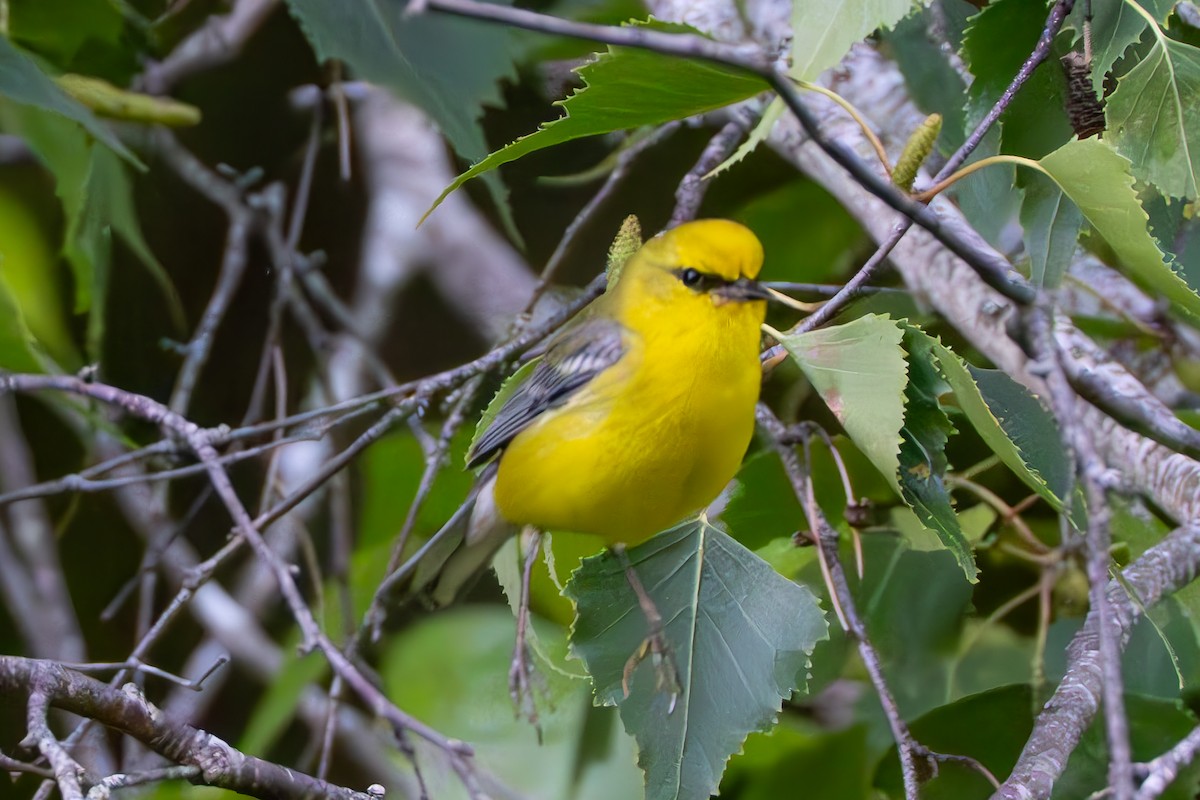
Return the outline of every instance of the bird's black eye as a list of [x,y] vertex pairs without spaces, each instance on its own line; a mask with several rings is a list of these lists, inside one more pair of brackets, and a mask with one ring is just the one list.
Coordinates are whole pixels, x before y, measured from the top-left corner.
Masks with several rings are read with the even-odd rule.
[[703,280],[703,276],[699,271],[694,268],[686,268],[680,272],[680,279],[684,285],[690,288],[695,288],[699,286]]

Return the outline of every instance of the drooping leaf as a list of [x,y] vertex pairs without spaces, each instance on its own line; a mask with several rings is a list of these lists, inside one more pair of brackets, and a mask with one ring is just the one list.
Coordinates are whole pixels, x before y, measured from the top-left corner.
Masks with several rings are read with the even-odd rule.
[[1001,371],[976,368],[969,365],[940,343],[934,349],[941,371],[954,391],[957,403],[976,430],[1001,461],[1054,508],[1059,509],[1071,483],[1071,469],[1062,450],[1057,426],[1052,416],[1029,391]]
[[[1147,19],[1134,8],[1135,3],[1151,15],[1159,24],[1165,24],[1175,4],[1172,0],[1120,0],[1119,2],[1084,4],[1077,4],[1072,15],[1077,18],[1072,27],[1082,36],[1082,17],[1086,9],[1091,12],[1090,31],[1093,57],[1092,64],[1092,81],[1098,95],[1102,93],[1105,77],[1130,46],[1141,38],[1150,24]],[[1076,47],[1082,48],[1077,38]]]
[[1108,98],[1106,106],[1107,138],[1131,162],[1134,175],[1158,187],[1165,195],[1188,199],[1197,197],[1197,175],[1200,170],[1200,48],[1170,39],[1154,25],[1155,44],[1148,54],[1128,73],[1119,79],[1116,91]]
[[12,371],[39,371],[38,366],[46,354],[50,356],[61,371],[76,371],[82,363],[75,347],[63,301],[65,290],[53,247],[33,212],[21,196],[0,186],[0,368]]
[[661,533],[627,553],[665,623],[665,635],[682,686],[672,713],[670,692],[656,689],[655,668],[648,657],[634,672],[626,698],[621,681],[627,659],[642,646],[648,626],[618,558],[608,553],[585,560],[566,588],[580,609],[571,643],[593,677],[597,704],[618,705],[626,729],[637,738],[648,800],[702,800],[715,792],[729,757],[740,749],[748,733],[772,726],[785,698],[804,685],[809,657],[816,642],[827,636],[827,623],[811,591],[781,577],[773,568],[718,529],[698,520]]
[[1030,258],[1030,280],[1036,287],[1058,288],[1075,251],[1083,216],[1079,209],[1052,180],[1037,174],[1023,174],[1022,179],[1024,189],[1020,213],[1020,220],[1024,233],[1026,250]]
[[93,144],[79,126],[67,119],[36,107],[0,104],[0,126],[19,135],[55,177],[56,188],[67,222],[62,249],[75,277],[75,313],[91,312],[88,323],[88,349],[91,354],[98,354],[104,328],[104,305],[111,261],[114,234],[134,254],[159,286],[175,324],[182,331],[184,316],[180,299],[168,275],[144,239],[134,202],[132,186],[126,170],[109,149]]
[[1147,214],[1138,201],[1128,159],[1114,151],[1107,141],[1092,139],[1072,141],[1040,160],[1038,164],[1080,209],[1084,216],[1120,259],[1120,265],[1132,278],[1165,297],[1176,308],[1193,320],[1200,320],[1200,297],[1164,260],[1164,256],[1149,231]]
[[904,333],[894,320],[878,315],[868,315],[843,325],[828,327],[801,334],[772,333],[784,346],[854,442],[898,491],[900,431],[904,423],[904,393],[908,378],[904,349],[900,345]]
[[5,97],[17,103],[55,113],[79,124],[95,139],[138,168],[144,168],[142,164],[90,110],[69,96],[46,75],[31,58],[15,46],[4,36],[0,35],[0,97]]
[[927,4],[928,0],[873,0],[865,2],[850,0],[798,0],[793,4],[792,19],[792,66],[789,74],[800,80],[812,81],[825,70],[841,61],[852,45],[879,28],[890,28],[910,13],[915,6]]
[[[400,0],[341,0],[333,4],[324,0],[289,0],[289,6],[321,62],[335,58],[345,63],[355,75],[385,87],[425,112],[439,127],[461,158],[473,163],[483,158],[489,151],[479,121],[484,105],[502,106],[499,81],[514,78],[515,32],[506,26],[436,14],[406,14],[406,4]],[[497,174],[486,177],[488,188],[507,225],[515,236],[506,191]]]
[[938,343],[915,326],[907,325],[904,334],[904,347],[908,351],[909,380],[905,388],[906,403],[898,476],[902,496],[923,524],[936,533],[943,546],[949,550],[970,582],[976,582],[977,571],[971,546],[964,535],[944,482],[948,461],[945,455],[945,447],[950,435],[956,432],[938,399],[949,390],[949,386],[940,374],[932,350]]
[[[610,47],[608,51],[577,70],[585,86],[560,103],[566,115],[541,126],[538,131],[520,138],[483,159],[455,179],[434,202],[428,213],[432,212],[446,196],[467,181],[533,152],[579,138],[663,123],[714,110],[753,96],[767,88],[761,78],[715,64],[669,56],[645,50]],[[661,31],[699,35],[695,30],[686,26],[650,22],[645,25]]]

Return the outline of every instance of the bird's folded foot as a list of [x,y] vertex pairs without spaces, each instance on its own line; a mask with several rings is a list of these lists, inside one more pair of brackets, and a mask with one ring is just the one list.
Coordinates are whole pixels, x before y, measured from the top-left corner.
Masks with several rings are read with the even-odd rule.
[[668,714],[672,713],[682,690],[676,663],[669,645],[662,630],[658,629],[651,632],[626,662],[622,676],[622,687],[625,697],[629,696],[631,679],[638,666],[648,658],[655,672],[655,691],[669,694]]

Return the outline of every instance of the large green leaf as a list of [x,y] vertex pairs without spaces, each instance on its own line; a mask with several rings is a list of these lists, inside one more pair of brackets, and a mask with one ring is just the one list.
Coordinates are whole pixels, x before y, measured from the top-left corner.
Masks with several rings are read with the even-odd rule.
[[729,757],[740,749],[749,732],[771,728],[785,698],[804,685],[812,648],[827,635],[827,624],[813,592],[782,577],[770,566],[727,535],[703,521],[691,521],[659,534],[627,554],[665,622],[665,634],[682,686],[674,708],[668,691],[656,689],[655,669],[649,658],[636,669],[626,698],[621,685],[626,660],[642,646],[648,626],[618,558],[609,552],[586,560],[566,587],[579,612],[571,643],[593,677],[597,704],[618,705],[626,728],[638,741],[648,800],[702,800],[715,792]]
[[1119,79],[1117,89],[1108,99],[1106,107],[1107,139],[1132,161],[1134,175],[1155,185],[1167,196],[1193,198],[1197,197],[1197,174],[1200,169],[1200,48],[1170,39],[1155,25],[1153,29],[1156,38],[1152,50],[1128,73]]
[[1139,202],[1129,168],[1130,162],[1105,142],[1094,139],[1072,141],[1036,162],[1081,210],[1084,216],[1109,245],[1121,261],[1120,265],[1131,277],[1160,294],[1194,321],[1200,321],[1200,297],[1164,260],[1164,256],[1149,231],[1147,214]]
[[[396,0],[287,0],[292,11],[320,60],[339,59],[358,76],[383,86],[419,108],[435,121],[461,158],[475,163],[489,152],[479,120],[485,105],[502,106],[499,81],[515,77],[513,59],[516,52],[513,28],[437,14],[406,14],[406,3]],[[498,208],[514,234],[506,191],[496,174],[486,181]]]
[[909,354],[909,380],[905,390],[906,401],[898,477],[902,496],[924,525],[936,533],[943,546],[949,550],[970,582],[976,582],[977,571],[971,546],[964,535],[944,483],[944,477],[948,464],[944,450],[950,435],[956,432],[939,401],[939,397],[949,391],[949,386],[939,372],[934,355],[934,348],[939,343],[914,326],[905,326],[904,345]]
[[854,44],[879,28],[889,28],[908,15],[914,7],[927,4],[927,0],[821,0],[796,0],[793,5],[792,18],[792,65],[790,74],[797,79],[811,81],[822,72],[838,63]]
[[854,442],[898,491],[899,454],[904,417],[905,389],[908,379],[905,351],[900,345],[904,333],[894,320],[880,315],[868,315],[843,325],[827,327],[801,334],[772,333],[788,351]]
[[[446,196],[467,181],[533,152],[579,138],[663,123],[711,111],[751,97],[767,88],[762,78],[715,64],[669,56],[645,50],[609,47],[609,51],[576,71],[586,85],[560,103],[566,116],[543,125],[536,131],[487,156],[455,179],[439,196],[427,214],[432,212]],[[697,33],[693,28],[652,22],[647,24],[658,31]]]
[[1110,2],[1085,4],[1077,3],[1072,15],[1078,19],[1072,25],[1081,38],[1083,29],[1082,16],[1090,11],[1090,31],[1093,57],[1092,64],[1092,81],[1097,94],[1102,93],[1106,75],[1130,46],[1140,39],[1150,24],[1146,18],[1135,9],[1135,4],[1150,13],[1158,23],[1165,24],[1175,4],[1174,0],[1117,0]]
[[1076,248],[1082,217],[1079,207],[1069,200],[1055,183],[1042,174],[1022,174],[1023,194],[1020,212],[1020,221],[1023,228],[1026,250],[1030,258],[1030,280],[1037,287],[1057,288],[1070,263]]
[[6,97],[17,103],[55,113],[79,124],[96,139],[135,166],[142,167],[141,163],[91,111],[68,95],[47,76],[30,57],[15,46],[4,36],[0,34],[0,97]]

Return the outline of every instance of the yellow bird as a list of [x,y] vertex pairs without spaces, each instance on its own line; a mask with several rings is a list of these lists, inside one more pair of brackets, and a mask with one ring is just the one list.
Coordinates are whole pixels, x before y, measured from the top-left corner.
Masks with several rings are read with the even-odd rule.
[[646,242],[625,265],[615,286],[586,309],[579,323],[557,335],[529,377],[499,410],[488,428],[480,432],[467,461],[474,468],[498,456],[494,477],[482,487],[463,547],[446,561],[431,599],[440,604],[451,601],[463,583],[490,561],[491,554],[518,526],[601,535],[610,545],[636,544],[707,506],[734,476],[752,438],[762,375],[758,351],[769,292],[755,281],[764,259],[761,243],[747,227],[722,219],[685,223]]
[[647,242],[627,263],[615,287],[591,306],[584,321],[555,340],[529,379],[500,410],[469,456],[469,466],[479,465],[500,451],[495,490],[496,507],[507,521],[546,529],[596,534],[613,544],[636,544],[708,505],[734,476],[751,440],[761,381],[760,329],[765,313],[767,293],[754,281],[764,260],[762,246],[750,229],[729,220],[704,220],[684,224]]

